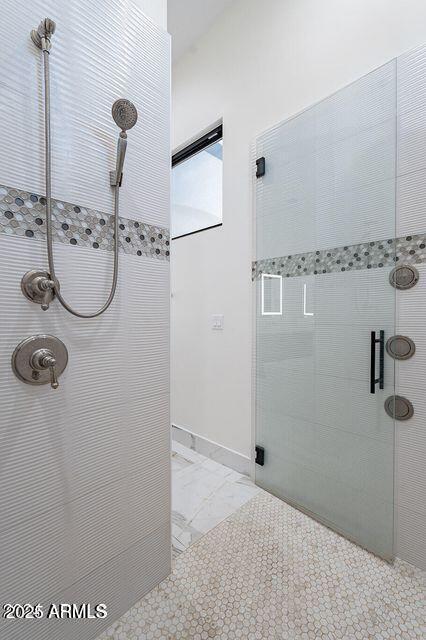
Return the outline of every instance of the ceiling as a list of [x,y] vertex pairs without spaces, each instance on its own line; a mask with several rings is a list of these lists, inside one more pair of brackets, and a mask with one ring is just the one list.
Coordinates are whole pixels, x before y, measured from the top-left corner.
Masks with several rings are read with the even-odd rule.
[[225,8],[231,4],[234,0],[168,0],[168,30],[172,37],[172,57],[174,62],[197,41],[196,40],[206,32],[217,17],[222,13]]

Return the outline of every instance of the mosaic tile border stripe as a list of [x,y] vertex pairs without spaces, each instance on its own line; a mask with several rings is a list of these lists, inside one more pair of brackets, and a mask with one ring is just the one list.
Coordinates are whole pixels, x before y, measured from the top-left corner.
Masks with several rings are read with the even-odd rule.
[[[101,250],[113,251],[113,215],[52,198],[52,215],[53,241],[62,243]],[[0,185],[0,233],[44,240],[46,235],[46,201],[44,197],[34,193]],[[169,261],[170,249],[170,234],[168,229],[151,225],[135,220],[119,217],[120,232],[119,241],[120,252]]]
[[393,265],[400,260],[406,263],[417,264],[426,262],[426,233],[415,235],[374,241],[341,247],[260,260],[252,262],[252,280],[258,279],[264,273],[293,277],[308,275],[316,275],[365,269],[388,267]]

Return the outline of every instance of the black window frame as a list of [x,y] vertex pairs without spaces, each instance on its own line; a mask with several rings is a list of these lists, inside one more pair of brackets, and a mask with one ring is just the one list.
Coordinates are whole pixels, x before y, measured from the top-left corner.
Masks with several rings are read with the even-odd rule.
[[[201,151],[223,139],[223,125],[220,124],[179,151],[172,155],[171,165],[172,169],[177,165],[187,160]],[[217,224],[173,237],[170,239],[175,240],[184,237],[220,227],[223,225],[223,221]]]

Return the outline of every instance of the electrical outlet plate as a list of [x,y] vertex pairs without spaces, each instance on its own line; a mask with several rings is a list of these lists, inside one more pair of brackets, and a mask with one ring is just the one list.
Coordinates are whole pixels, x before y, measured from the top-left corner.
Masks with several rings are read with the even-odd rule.
[[215,330],[223,330],[224,319],[224,315],[213,315],[212,318],[212,329]]

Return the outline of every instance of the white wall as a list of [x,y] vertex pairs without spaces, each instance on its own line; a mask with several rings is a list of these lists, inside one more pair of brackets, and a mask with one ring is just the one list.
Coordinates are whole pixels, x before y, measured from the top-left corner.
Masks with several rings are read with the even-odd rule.
[[[141,0],[73,1],[42,0],[18,4],[13,0],[3,0],[2,19],[8,26],[8,38],[0,40],[0,185],[27,192],[22,210],[13,192],[0,188],[0,523],[0,598],[1,602],[106,602],[109,613],[107,620],[86,620],[73,624],[39,620],[16,621],[0,619],[0,636],[12,640],[19,638],[81,640],[95,637],[170,572],[169,306],[169,263],[164,259],[120,251],[119,278],[116,299],[102,317],[85,320],[69,315],[55,299],[46,313],[23,296],[20,287],[21,276],[30,269],[47,267],[46,246],[34,221],[34,194],[44,195],[42,71],[41,52],[31,43],[29,33],[46,14],[57,22],[50,58],[52,79],[53,197],[61,201],[64,218],[77,215],[65,204],[78,205],[81,223],[70,224],[70,233],[83,234],[78,225],[92,226],[92,237],[97,235],[94,209],[105,214],[112,213],[112,194],[107,178],[114,165],[118,130],[111,117],[111,104],[120,96],[131,98],[139,110],[139,122],[129,133],[120,216],[168,228],[170,156],[169,123],[169,35],[141,13]],[[96,310],[108,296],[112,273],[112,251],[55,241],[53,250],[62,293],[74,307],[86,312]],[[68,348],[69,362],[57,390],[23,384],[12,374],[10,355],[22,338],[46,332],[59,337]],[[32,237],[25,237],[23,224],[33,225]],[[14,216],[10,223],[4,212],[10,209]],[[55,229],[61,226],[55,215]]]
[[[251,270],[252,248],[250,144],[261,131],[310,105],[405,51],[425,42],[426,4],[421,0],[322,0],[270,0],[260,3],[255,0],[238,0],[224,13],[202,39],[173,66],[173,146],[177,147],[223,116],[224,128],[224,200],[222,228],[181,239],[172,244],[172,422],[246,455],[251,451],[250,413],[251,405]],[[419,519],[403,517],[401,508],[398,513],[399,533],[403,530],[404,540],[397,534],[398,553],[416,563],[420,556],[408,533],[411,521],[413,532],[418,530]],[[225,329],[221,332],[211,330],[210,320],[212,313],[224,313]],[[411,517],[415,512],[411,503]]]
[[[421,0],[322,0],[270,0],[260,3],[255,0],[235,1],[200,41],[173,66],[173,148],[177,147],[223,116],[224,126],[224,203],[222,228],[181,239],[173,244],[172,271],[173,315],[172,422],[247,455],[250,451],[250,409],[251,259],[250,144],[259,132],[326,96],[390,59],[425,40],[426,4]],[[213,313],[225,314],[225,331],[211,331],[210,318]]]

